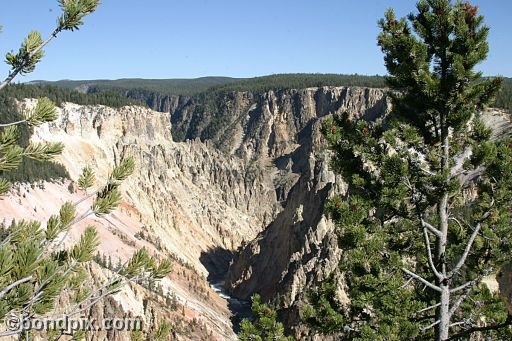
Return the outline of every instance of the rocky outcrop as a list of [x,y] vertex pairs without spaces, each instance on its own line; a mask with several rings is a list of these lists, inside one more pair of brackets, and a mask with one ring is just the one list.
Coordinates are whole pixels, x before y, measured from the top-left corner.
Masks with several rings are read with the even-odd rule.
[[124,96],[133,99],[138,100],[144,103],[153,110],[166,113],[171,113],[177,111],[189,102],[190,97],[186,96],[174,95],[165,95],[160,93],[148,91],[140,90],[125,90],[123,93]]
[[75,90],[86,93],[100,93],[106,91],[111,91],[119,93],[124,96],[144,104],[149,108],[155,111],[166,113],[171,113],[176,111],[188,103],[191,98],[188,96],[165,94],[148,90],[140,89],[124,89],[120,87],[113,86],[112,88],[107,88],[93,84],[84,84],[75,88]]
[[[67,104],[61,109],[59,121],[36,129],[34,140],[65,141],[66,149],[60,159],[75,180],[84,165],[89,163],[104,180],[113,165],[127,155],[134,157],[139,166],[124,186],[124,196],[131,208],[128,213],[143,224],[143,228],[165,249],[204,274],[218,275],[226,271],[231,252],[239,248],[227,275],[226,286],[237,298],[247,299],[253,292],[260,292],[267,298],[281,295],[288,308],[299,302],[305,286],[322,279],[335,268],[339,257],[332,224],[323,214],[323,205],[332,194],[341,190],[342,183],[328,168],[328,153],[324,150],[320,129],[322,119],[333,114],[347,111],[356,117],[375,117],[387,109],[387,101],[382,90],[361,88],[325,87],[264,93],[257,95],[248,92],[225,94],[214,108],[215,115],[209,115],[205,109],[209,99],[201,103],[191,101],[179,104],[171,115],[172,133],[167,115],[136,107],[127,107],[117,110],[100,106],[90,107]],[[172,134],[180,127],[188,132],[184,142],[172,142]]]
[[[173,131],[179,131],[184,140],[198,138],[211,141],[216,147],[226,152],[244,157],[255,155],[259,157],[266,156],[274,158],[284,155],[294,150],[304,137],[299,134],[314,120],[333,113],[345,111],[370,118],[380,114],[387,104],[382,89],[337,87],[324,87],[296,90],[271,91],[260,94],[245,92],[214,93],[194,98],[187,105],[172,113]],[[173,138],[180,139],[173,132]]]
[[232,295],[241,299],[249,299],[252,294],[259,293],[268,300],[277,298],[285,313],[284,318],[289,326],[296,323],[298,308],[302,302],[305,288],[324,279],[336,270],[340,256],[333,224],[324,214],[324,204],[329,197],[343,190],[343,181],[329,170],[329,153],[325,148],[320,130],[324,117],[348,111],[354,118],[372,119],[388,111],[388,102],[382,90],[363,88],[326,87],[278,92],[269,92],[253,98],[253,102],[247,100],[253,95],[241,94],[231,100],[239,102],[226,104],[232,108],[248,108],[246,112],[226,114],[231,122],[233,131],[227,139],[225,133],[217,133],[224,138],[212,138],[212,142],[219,148],[245,160],[255,160],[264,164],[272,176],[277,196],[282,209],[273,221],[253,240],[236,253],[227,275],[225,285]]
[[[303,301],[305,289],[336,271],[340,256],[333,224],[324,213],[324,204],[331,196],[344,190],[343,180],[329,169],[329,154],[320,131],[323,119],[346,111],[355,119],[374,119],[390,109],[384,90],[367,88],[322,87],[297,90],[271,91],[259,95],[249,92],[215,93],[211,96],[154,98],[154,107],[167,113],[161,113],[139,107],[113,109],[102,106],[80,106],[66,103],[59,111],[60,120],[36,129],[33,140],[64,141],[66,148],[60,159],[75,180],[86,163],[94,168],[100,180],[105,180],[112,166],[122,158],[129,155],[135,158],[138,168],[123,186],[125,199],[121,213],[132,220],[117,214],[115,228],[104,233],[106,251],[122,255],[147,241],[136,240],[135,234],[142,231],[159,252],[171,254],[180,259],[183,265],[166,282],[166,288],[179,294],[180,302],[204,320],[223,339],[233,339],[225,304],[190,292],[190,273],[183,275],[181,271],[194,269],[200,274],[198,281],[207,289],[206,278],[225,279],[225,288],[234,297],[245,300],[258,291],[266,300],[277,299],[287,326],[296,325],[298,311]],[[495,112],[487,121],[500,127],[500,134],[505,134],[508,126],[503,123],[503,113]],[[342,281],[338,298],[345,300]],[[54,197],[64,196],[55,189]]]
[[[84,165],[88,164],[104,179],[113,165],[122,158],[129,155],[135,158],[137,165],[136,172],[126,181],[125,199],[137,209],[132,213],[159,236],[163,245],[170,251],[203,272],[208,273],[200,261],[201,254],[217,247],[228,249],[235,247],[244,239],[252,238],[271,220],[277,210],[275,196],[270,177],[260,169],[251,168],[237,157],[226,155],[205,143],[190,141],[183,143],[173,143],[167,115],[138,107],[127,107],[117,110],[101,106],[91,107],[66,104],[60,112],[59,120],[36,130],[33,140],[65,141],[66,148],[60,159],[70,173],[72,178],[76,179]],[[259,205],[251,205],[254,201]]]

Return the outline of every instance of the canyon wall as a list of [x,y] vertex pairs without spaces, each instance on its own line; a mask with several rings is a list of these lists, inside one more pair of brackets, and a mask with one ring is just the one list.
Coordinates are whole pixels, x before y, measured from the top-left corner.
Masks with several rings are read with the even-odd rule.
[[[154,98],[154,107],[163,113],[135,106],[116,109],[100,106],[80,106],[66,103],[59,111],[59,120],[35,129],[33,141],[64,141],[66,148],[59,160],[68,170],[75,182],[82,167],[90,164],[101,180],[105,180],[111,167],[125,156],[133,156],[137,164],[136,172],[123,184],[124,203],[111,219],[114,223],[107,226],[102,251],[117,258],[127,257],[132,247],[149,244],[163,255],[171,255],[179,260],[179,266],[164,283],[166,289],[175,292],[190,315],[199,318],[218,339],[233,339],[228,306],[208,286],[207,280],[224,282],[224,287],[235,299],[248,300],[253,293],[260,293],[265,300],[274,300],[281,309],[282,317],[288,326],[295,326],[306,289],[336,271],[340,256],[333,224],[324,214],[324,204],[331,196],[344,190],[343,180],[329,169],[330,152],[326,148],[321,132],[322,121],[331,115],[347,112],[355,119],[373,119],[386,113],[390,106],[384,90],[368,88],[322,87],[297,90],[270,91],[258,94],[249,92],[216,93],[192,98],[178,97]],[[510,125],[503,113],[496,111],[489,122],[494,122],[507,131]],[[190,288],[190,278],[193,274],[199,283],[202,295]],[[339,294],[341,301],[346,299],[340,279]],[[145,241],[135,237],[143,231]],[[61,192],[68,184],[59,187]],[[34,105],[30,100],[25,105]]]

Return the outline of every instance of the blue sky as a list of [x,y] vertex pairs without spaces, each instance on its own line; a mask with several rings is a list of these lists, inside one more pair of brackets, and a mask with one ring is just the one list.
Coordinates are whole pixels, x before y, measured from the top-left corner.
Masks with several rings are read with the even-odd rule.
[[[85,26],[77,32],[63,32],[46,50],[46,56],[34,73],[19,79],[23,81],[35,79],[55,80],[59,79],[174,78],[193,78],[203,76],[220,76],[247,77],[278,73],[302,72],[337,73],[385,74],[382,55],[376,44],[377,20],[381,18],[386,8],[394,7],[398,15],[404,15],[414,10],[414,0],[257,0],[104,0],[98,11],[87,18]],[[2,55],[11,50],[17,50],[22,39],[32,29],[39,30],[45,36],[52,32],[59,9],[56,0],[4,0],[1,6],[0,19],[4,31],[0,34],[0,51]],[[488,59],[478,67],[487,75],[512,76],[512,65],[509,61],[512,54],[511,26],[512,0],[473,0],[481,9],[491,30],[489,38],[490,52]],[[4,78],[9,68],[3,63],[0,67],[0,77]]]

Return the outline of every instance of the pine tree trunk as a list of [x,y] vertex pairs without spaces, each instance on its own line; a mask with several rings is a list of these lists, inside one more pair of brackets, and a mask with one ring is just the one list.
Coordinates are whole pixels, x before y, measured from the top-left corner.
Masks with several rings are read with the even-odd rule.
[[436,340],[441,341],[447,340],[449,336],[450,316],[449,317],[450,295],[450,289],[448,285],[441,285],[442,292],[440,294],[440,302],[441,304],[438,309],[438,316],[437,317],[439,321],[438,327],[436,331]]
[[[450,288],[446,278],[447,273],[445,256],[446,252],[448,233],[448,191],[444,189],[438,204],[439,228],[441,235],[437,238],[436,253],[436,262],[439,267],[443,278],[439,280],[437,284],[443,290],[439,293],[438,302],[440,305],[436,311],[436,321],[440,321],[436,326],[436,340],[441,341],[448,339],[450,320],[449,310],[450,300]],[[446,114],[441,113],[441,128],[442,157],[441,164],[441,172],[446,172],[449,168],[449,134]],[[446,186],[449,180],[446,179]]]

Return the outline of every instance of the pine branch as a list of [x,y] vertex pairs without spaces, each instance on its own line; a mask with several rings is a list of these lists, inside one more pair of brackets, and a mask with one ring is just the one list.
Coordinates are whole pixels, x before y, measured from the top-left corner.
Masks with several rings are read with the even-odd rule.
[[4,289],[0,292],[0,299],[2,298],[11,290],[17,286],[27,282],[33,279],[33,277],[34,276],[30,275],[15,282],[11,284]]
[[[114,293],[119,291],[120,289],[121,288],[129,282],[135,282],[142,278],[141,276],[135,276],[133,277],[128,279],[119,286],[106,292],[95,298],[87,305],[86,306],[65,315],[70,318],[77,315],[85,311],[93,306],[98,302],[104,298]],[[105,289],[109,286],[107,285],[106,285],[101,288]]]
[[90,299],[96,294],[100,292],[104,289],[112,285],[117,281],[118,281],[123,278],[120,274],[121,270],[128,264],[129,260],[127,260],[119,269],[112,274],[112,278],[105,284],[99,288],[94,291],[93,291],[86,297],[81,301],[75,304],[70,310],[73,311],[86,301]]
[[[467,243],[464,251],[461,257],[455,267],[447,274],[447,278],[450,278],[457,274],[464,265],[467,258],[472,248],[474,241],[480,230],[483,222],[491,215],[491,210],[490,208],[482,217],[475,228]],[[494,198],[491,203],[491,208],[494,204]]]
[[18,65],[14,70],[10,71],[8,76],[0,85],[0,90],[2,89],[10,83],[11,83],[14,78],[28,65],[33,57],[38,53],[52,40],[57,37],[58,34],[62,31],[62,27],[57,27],[50,36],[35,49],[29,53],[24,57],[23,62]]
[[[36,300],[36,296],[40,295],[45,285],[49,283],[58,273],[59,275],[59,271],[55,271],[55,272],[39,285],[32,295],[32,297],[29,302],[30,302],[34,303]],[[64,272],[62,276],[64,278],[73,270],[75,265],[76,265],[77,261],[73,259],[73,261],[72,262]]]
[[410,271],[405,268],[400,269],[408,275],[414,278],[422,283],[426,286],[436,291],[440,292],[442,291],[441,288],[431,283],[425,279],[418,275]]
[[[66,239],[69,234],[71,227],[72,226],[80,222],[86,218],[93,213],[92,210],[88,209],[87,211],[80,216],[74,219],[69,225],[66,230],[66,231],[65,235],[64,235],[56,246],[51,249],[55,250],[58,250],[63,243]],[[47,250],[50,251],[49,247]]]
[[459,340],[464,337],[466,337],[474,333],[479,332],[497,330],[507,327],[512,325],[512,316],[508,314],[506,321],[500,324],[490,326],[480,327],[473,327],[464,331],[458,333],[453,335],[446,340],[446,341],[453,340]]

